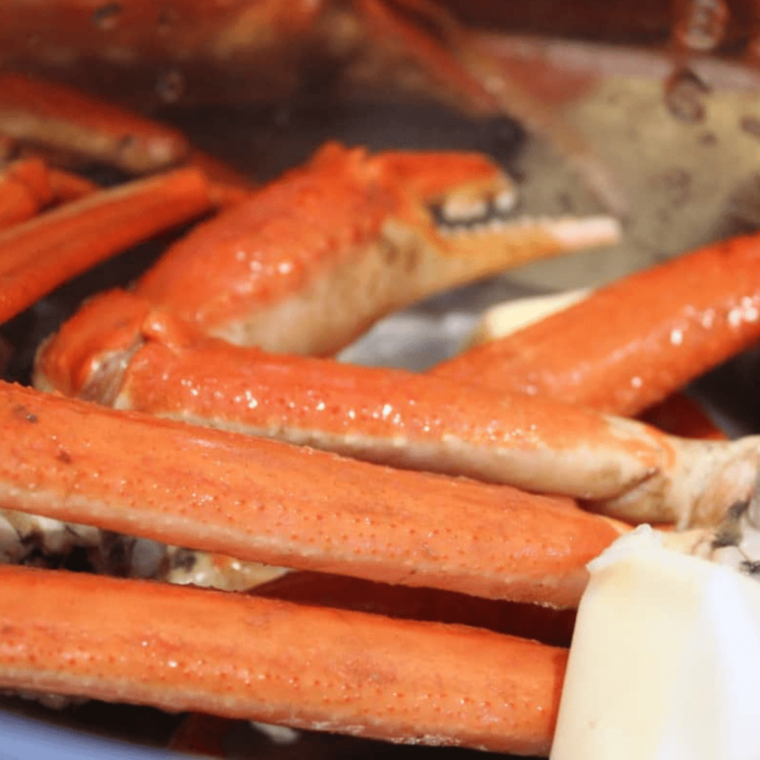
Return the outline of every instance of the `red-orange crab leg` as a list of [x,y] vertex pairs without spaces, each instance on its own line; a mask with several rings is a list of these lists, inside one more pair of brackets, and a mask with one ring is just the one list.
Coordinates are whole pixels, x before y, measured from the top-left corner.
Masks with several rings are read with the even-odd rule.
[[[400,742],[470,746],[488,750],[532,755],[549,753],[566,662],[566,650],[469,627],[395,620],[375,615],[308,607],[239,595],[69,573],[4,567],[0,569],[0,683],[3,687],[61,693],[151,705],[172,711],[191,710]],[[97,610],[97,625],[93,626],[93,610]]]
[[[546,296],[530,297],[506,302],[487,309],[481,317],[478,326],[470,338],[470,347],[504,338],[554,313],[559,312],[587,295],[588,291],[567,291]],[[644,421],[668,433],[682,437],[718,440],[725,440],[728,436],[716,424],[698,402],[678,391],[646,410],[640,417]]]
[[148,179],[140,180],[113,189],[100,191],[78,201],[70,203],[0,233],[0,321],[5,321],[32,305],[35,301],[75,275],[134,244],[200,215],[211,208],[208,185],[203,175],[195,169],[181,169]]
[[44,162],[39,159],[23,159],[7,165],[0,172],[0,229],[31,218],[52,201],[53,196]]
[[323,147],[307,166],[296,169],[252,195],[249,200],[194,230],[174,247],[137,283],[136,292],[155,305],[174,311],[212,334],[240,344],[253,344],[281,352],[329,354],[346,345],[381,315],[430,294],[536,258],[614,239],[619,228],[610,218],[555,220],[514,218],[515,190],[507,177],[482,155],[447,153],[382,153],[372,156],[363,151],[330,144]]
[[190,146],[186,138],[174,129],[78,91],[68,86],[13,73],[0,74],[0,136],[62,156],[110,165],[131,174],[151,173],[181,164],[196,167],[205,173],[216,193],[214,203],[221,206],[234,205],[256,186],[251,180],[223,162]]
[[114,410],[5,384],[0,387],[0,418],[5,434],[0,441],[0,506],[184,546],[282,566],[316,570],[405,585],[438,587],[478,596],[570,606],[577,602],[586,580],[585,564],[618,536],[618,528],[601,518],[572,508],[569,499],[529,495],[512,488],[380,467],[301,447]]
[[234,206],[245,200],[256,187],[256,183],[250,178],[242,174],[226,163],[196,149],[192,149],[185,165],[198,169],[209,179],[212,201],[215,207],[224,208]]
[[33,145],[39,145],[95,160],[118,167],[130,173],[142,173],[160,170],[181,162],[189,154],[189,144],[183,135],[176,130],[130,113],[123,109],[94,100],[67,86],[13,73],[2,73],[0,77],[0,134]]
[[684,386],[691,380],[752,344],[760,335],[760,236],[754,235],[721,242],[628,277],[596,291],[581,302],[513,334],[463,353],[431,370],[437,376],[501,390],[539,394],[618,414],[634,415]]
[[86,178],[65,170],[50,166],[47,168],[49,181],[53,195],[54,202],[60,203],[73,201],[84,197],[100,189],[98,185]]
[[4,228],[33,217],[45,207],[55,202],[63,202],[79,199],[97,190],[98,186],[86,179],[64,171],[47,167],[41,159],[32,157],[17,160],[4,167],[0,172],[0,229]]
[[[145,314],[143,302],[130,294],[115,292],[90,302],[41,353],[38,362],[40,384],[114,406],[308,445],[383,464],[466,476],[534,491],[576,497],[597,510],[630,520],[676,521],[684,524],[718,514],[752,492],[760,462],[760,438],[720,444],[674,439],[644,425],[540,398],[495,392],[434,377],[399,371],[355,366],[311,358],[269,354],[205,337],[162,313]],[[93,350],[92,331],[103,331],[112,339]]]

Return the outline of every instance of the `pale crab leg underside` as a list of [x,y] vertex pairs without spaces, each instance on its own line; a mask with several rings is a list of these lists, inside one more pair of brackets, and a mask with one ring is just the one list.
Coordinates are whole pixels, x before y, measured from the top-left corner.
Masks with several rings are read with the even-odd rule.
[[619,535],[619,528],[605,519],[578,510],[567,498],[530,495],[513,488],[386,468],[301,447],[129,413],[5,384],[0,387],[0,415],[5,433],[0,442],[0,506],[179,545],[282,566],[322,571],[405,585],[438,587],[479,596],[569,606],[576,604],[586,581],[585,564]]
[[[404,371],[353,366],[323,359],[267,354],[196,334],[191,328],[162,312],[145,313],[140,299],[119,292],[91,302],[43,349],[38,359],[38,384],[121,408],[303,444],[382,464],[459,475],[538,492],[572,496],[595,510],[630,521],[676,522],[682,526],[712,522],[735,502],[750,497],[760,463],[760,440],[752,437],[733,442],[690,441],[669,436],[643,424],[524,394],[506,394]],[[97,332],[110,322],[115,326],[110,344],[93,353],[88,326]]]
[[[533,755],[549,753],[568,651],[470,627],[395,620],[381,616],[298,605],[247,596],[151,583],[0,566],[0,684],[4,687],[146,704],[173,711],[190,710],[408,743],[469,746],[487,750]],[[93,626],[93,609],[98,609],[98,626]]]

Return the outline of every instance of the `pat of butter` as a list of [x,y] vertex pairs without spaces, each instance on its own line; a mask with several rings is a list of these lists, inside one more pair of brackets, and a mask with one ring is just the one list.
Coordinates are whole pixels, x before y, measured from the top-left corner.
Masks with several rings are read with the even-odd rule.
[[731,569],[663,547],[659,536],[646,525],[623,537],[588,566],[592,577],[580,604],[550,760],[758,760],[760,756],[760,583]]

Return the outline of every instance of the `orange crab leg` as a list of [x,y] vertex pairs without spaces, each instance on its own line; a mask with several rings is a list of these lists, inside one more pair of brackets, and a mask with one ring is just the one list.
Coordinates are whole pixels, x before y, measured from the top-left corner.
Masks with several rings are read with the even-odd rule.
[[63,156],[71,156],[91,162],[101,162],[132,174],[152,173],[181,164],[198,168],[207,176],[214,192],[214,206],[233,206],[256,186],[251,180],[220,160],[191,147],[185,137],[175,129],[148,119],[59,83],[50,82],[14,73],[0,74],[0,136]]
[[[5,567],[0,568],[0,682],[5,689],[17,687],[152,705],[169,710],[192,710],[404,742],[462,745],[531,755],[549,752],[566,662],[566,650],[468,627],[397,620],[360,613],[308,607],[238,595],[68,573]],[[98,610],[99,625],[93,627],[93,610]]]
[[[470,347],[504,338],[553,313],[558,312],[587,296],[588,292],[575,291],[507,302],[488,309],[481,317],[477,328],[470,338]],[[725,440],[728,436],[716,424],[698,402],[679,391],[670,395],[662,401],[647,409],[639,418],[667,433],[681,437],[720,440]],[[650,361],[655,362],[657,356],[652,356]],[[540,371],[541,366],[534,368]]]
[[186,139],[177,131],[130,113],[120,108],[96,101],[67,86],[13,73],[2,73],[0,77],[0,134],[18,140],[98,160],[131,173],[156,171],[181,162],[189,153],[189,145]]
[[41,159],[31,157],[17,160],[5,167],[0,173],[0,229],[11,226],[34,216],[46,206],[54,202],[64,202],[78,199],[90,194],[98,189],[97,185],[81,177],[64,171],[47,167]]
[[760,236],[746,236],[715,244],[626,278],[598,290],[576,305],[504,338],[476,348],[435,367],[434,375],[500,390],[540,394],[618,414],[634,415],[686,385],[689,381],[752,344],[760,335]]
[[209,181],[212,192],[212,200],[215,207],[224,208],[234,206],[244,201],[257,186],[253,180],[222,161],[197,149],[192,148],[185,165],[201,170]]
[[[126,409],[290,441],[378,463],[472,477],[534,491],[576,497],[594,509],[626,519],[688,522],[705,509],[723,511],[753,488],[760,455],[758,440],[750,438],[720,446],[672,438],[644,425],[540,398],[494,392],[437,378],[400,371],[355,366],[306,357],[271,355],[205,337],[163,313],[145,314],[143,302],[131,294],[116,292],[91,301],[45,348],[38,359],[38,384]],[[92,348],[91,329],[111,335],[111,341]]]
[[577,602],[586,580],[585,564],[616,538],[620,530],[604,519],[572,508],[568,499],[530,495],[505,486],[494,486],[414,472],[398,471],[300,447],[108,409],[5,384],[0,387],[0,417],[6,433],[0,442],[0,506],[198,549],[276,565],[329,572],[411,586],[431,586],[479,596],[571,606]]
[[53,167],[48,167],[48,175],[49,181],[55,202],[68,202],[80,199],[100,189],[97,184],[83,177],[61,169]]
[[79,201],[70,203],[34,219],[0,233],[0,321],[6,321],[70,278],[97,263],[155,234],[198,216],[211,208],[207,182],[202,174],[192,169],[182,169],[108,190],[99,191]]
[[7,227],[30,218],[39,212],[39,210],[52,201],[53,195],[49,184],[47,171],[44,162],[38,159],[23,159],[10,164],[0,172],[0,229]]
[[429,588],[424,589],[379,583],[343,576],[304,571],[290,571],[249,589],[258,596],[282,601],[378,614],[398,618],[467,625],[528,639],[537,640],[550,645],[566,647],[570,645],[576,610],[556,608],[530,603],[521,603],[493,600]]

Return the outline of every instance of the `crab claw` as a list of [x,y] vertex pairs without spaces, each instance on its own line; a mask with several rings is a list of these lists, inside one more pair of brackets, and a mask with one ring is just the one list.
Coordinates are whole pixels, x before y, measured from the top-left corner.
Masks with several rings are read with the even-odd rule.
[[172,248],[139,282],[135,291],[153,304],[199,325],[206,332],[234,343],[290,353],[330,354],[343,347],[384,314],[434,293],[531,260],[589,245],[612,242],[618,234],[617,222],[608,217],[588,220],[531,220],[516,214],[517,193],[509,178],[484,157],[474,154],[389,152],[375,155],[331,143],[323,147],[308,164],[253,194],[249,200],[201,226]]

